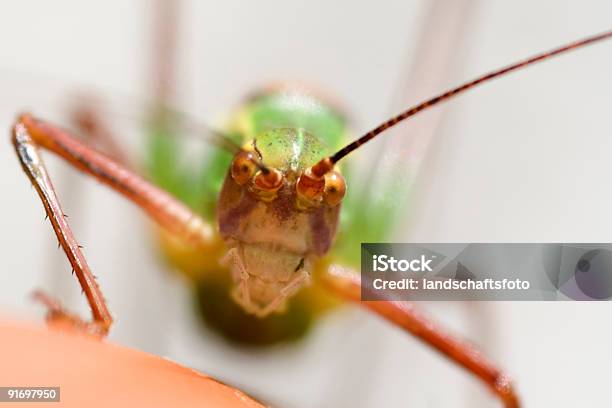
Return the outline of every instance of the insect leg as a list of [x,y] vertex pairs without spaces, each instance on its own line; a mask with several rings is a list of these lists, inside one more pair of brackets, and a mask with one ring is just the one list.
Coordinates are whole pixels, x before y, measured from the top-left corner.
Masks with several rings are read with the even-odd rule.
[[92,311],[92,323],[87,323],[65,312],[58,302],[44,294],[39,292],[35,293],[35,298],[45,304],[48,308],[49,312],[48,316],[49,320],[66,320],[94,332],[105,335],[108,331],[112,323],[112,319],[101,291],[76,241],[59,204],[54,188],[34,141],[24,126],[19,123],[14,129],[12,140],[23,169],[34,186],[42,201],[55,233],[75,273]]
[[95,150],[63,130],[50,124],[26,114],[19,118],[14,131],[28,134],[36,145],[47,149],[57,154],[78,169],[90,175],[119,193],[143,209],[157,224],[183,241],[192,245],[207,245],[214,236],[214,231],[212,227],[185,205],[173,197],[168,193],[152,184],[139,175],[105,155]]
[[390,301],[369,301],[361,302],[360,278],[358,274],[352,270],[338,265],[331,265],[322,277],[324,285],[335,294],[348,300],[358,303],[367,308],[426,343],[485,382],[500,399],[506,408],[518,408],[520,405],[518,397],[508,376],[487,359],[484,355],[473,346],[450,335],[443,329],[435,324],[410,302]]
[[38,148],[43,147],[56,153],[78,169],[93,176],[130,200],[140,207],[162,227],[190,245],[208,245],[214,238],[213,229],[191,210],[164,191],[151,184],[136,174],[63,131],[28,115],[23,115],[18,120],[13,130],[12,140],[23,169],[39,194],[58,240],[74,270],[92,311],[93,321],[87,323],[65,312],[57,302],[43,294],[36,294],[37,299],[49,306],[49,317],[53,320],[61,319],[69,321],[90,331],[105,335],[112,324],[112,319],[101,292],[64,215],[43,161],[39,154]]

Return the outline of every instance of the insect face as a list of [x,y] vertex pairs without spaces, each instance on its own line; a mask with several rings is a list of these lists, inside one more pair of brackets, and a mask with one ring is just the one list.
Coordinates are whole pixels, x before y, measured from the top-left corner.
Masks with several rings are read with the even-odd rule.
[[[250,144],[252,150],[239,152],[234,159],[229,173],[225,180],[218,202],[218,221],[221,234],[229,248],[224,261],[230,268],[236,285],[233,292],[233,298],[249,312],[262,316],[282,310],[287,298],[309,283],[314,259],[325,254],[330,248],[337,229],[341,199],[344,194],[344,181],[338,172],[318,178],[313,176],[303,177],[308,168],[324,155],[324,146],[316,137],[300,129],[275,129],[265,132]],[[304,188],[306,179],[313,180],[312,187]],[[264,163],[261,169],[254,163]]]

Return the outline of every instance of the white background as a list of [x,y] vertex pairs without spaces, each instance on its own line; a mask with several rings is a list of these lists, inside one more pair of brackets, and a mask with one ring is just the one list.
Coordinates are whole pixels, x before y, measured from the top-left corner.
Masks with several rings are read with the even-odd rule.
[[[612,145],[612,42],[582,50],[485,86],[436,110],[439,122],[417,181],[411,209],[393,239],[429,242],[607,242],[612,235],[610,174]],[[413,339],[364,312],[353,308],[329,315],[303,343],[257,354],[232,348],[198,326],[185,284],[157,263],[147,223],[137,209],[114,194],[74,173],[53,157],[48,160],[66,210],[117,319],[111,340],[162,355],[223,379],[277,405],[291,407],[345,407],[414,406],[420,407],[495,406],[496,402],[479,383]],[[314,0],[306,2],[187,2],[183,5],[177,104],[211,122],[255,87],[274,80],[301,79],[324,88],[344,104],[353,117],[356,133],[370,129],[398,109],[397,100],[416,102],[409,89],[399,89],[418,49],[427,20],[428,1],[333,2]],[[61,297],[73,310],[87,311],[37,199],[19,167],[9,141],[9,127],[17,112],[27,109],[58,119],[72,92],[85,90],[138,101],[150,92],[151,2],[90,2],[59,0],[47,3],[23,0],[0,5],[0,127],[6,134],[0,141],[0,308],[4,314],[40,319],[42,311],[27,298],[32,289],[41,287]],[[609,373],[612,307],[610,303],[518,303],[423,304],[440,321],[477,344],[514,377],[527,407],[610,406]],[[439,90],[525,56],[612,27],[612,3],[604,1],[549,1],[533,2],[465,1],[470,19],[452,53],[455,58],[445,74],[430,85]],[[137,145],[138,134],[125,130],[125,145]],[[361,153],[357,160],[363,163],[376,156]],[[444,32],[448,27],[441,23],[434,31]]]

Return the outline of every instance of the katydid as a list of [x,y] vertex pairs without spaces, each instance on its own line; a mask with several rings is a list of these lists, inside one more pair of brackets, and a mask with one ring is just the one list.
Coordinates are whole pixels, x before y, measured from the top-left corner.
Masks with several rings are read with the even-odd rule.
[[[451,336],[432,323],[409,303],[389,301],[360,302],[360,279],[357,272],[359,243],[363,239],[384,241],[389,222],[396,215],[387,207],[382,207],[376,225],[369,224],[361,202],[350,195],[351,172],[341,166],[349,154],[397,124],[425,110],[490,80],[551,57],[612,37],[612,32],[605,32],[531,57],[474,79],[404,111],[347,144],[346,120],[337,109],[311,94],[284,88],[273,89],[253,97],[238,110],[222,136],[228,147],[213,154],[204,164],[201,175],[191,184],[179,184],[165,172],[170,147],[165,133],[174,119],[170,111],[158,113],[157,135],[152,136],[153,162],[150,168],[151,182],[117,160],[92,148],[62,129],[28,114],[20,115],[13,129],[13,142],[22,167],[39,194],[57,237],[71,264],[92,310],[92,321],[85,321],[63,309],[57,301],[42,293],[36,296],[49,307],[49,320],[65,320],[89,332],[103,336],[107,334],[113,321],[105,300],[63,213],[49,176],[39,153],[39,148],[48,149],[133,202],[158,224],[167,243],[166,254],[180,266],[188,263],[182,258],[200,254],[206,259],[195,266],[205,291],[218,293],[209,299],[233,302],[242,315],[230,324],[240,323],[243,317],[263,324],[276,316],[296,317],[293,301],[310,285],[318,297],[324,290],[331,296],[359,303],[427,343],[481,379],[507,407],[519,407],[519,400],[507,376],[470,345]],[[215,315],[210,303],[205,313]],[[303,313],[317,313],[313,309]]]

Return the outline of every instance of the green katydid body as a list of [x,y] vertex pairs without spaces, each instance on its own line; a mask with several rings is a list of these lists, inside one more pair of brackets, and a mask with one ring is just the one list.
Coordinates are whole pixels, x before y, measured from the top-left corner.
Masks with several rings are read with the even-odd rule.
[[247,150],[257,151],[265,165],[283,172],[285,183],[275,199],[269,202],[258,200],[245,188],[236,184],[228,172],[232,159],[232,154],[217,149],[203,160],[204,166],[198,171],[188,168],[180,168],[181,147],[177,138],[167,137],[159,127],[151,138],[151,161],[149,166],[153,180],[198,211],[212,224],[218,223],[219,243],[206,251],[183,248],[167,237],[163,237],[165,254],[172,264],[195,280],[200,309],[208,323],[233,340],[249,343],[266,344],[300,336],[306,331],[315,316],[335,302],[317,285],[316,274],[332,261],[357,266],[359,261],[359,242],[364,239],[380,240],[387,227],[373,222],[382,220],[372,213],[371,203],[361,202],[350,190],[342,206],[322,206],[315,210],[304,211],[295,208],[295,180],[307,168],[336,150],[347,141],[348,130],[346,119],[338,110],[305,91],[293,88],[277,88],[252,97],[236,110],[225,131]]
[[[225,151],[217,151],[202,159],[203,166],[195,170],[185,165],[180,139],[170,135],[172,120],[168,112],[161,112],[150,136],[149,176],[166,192],[161,190],[109,157],[93,149],[59,128],[26,114],[20,116],[13,130],[12,140],[23,169],[39,194],[56,235],[72,266],[92,310],[92,321],[85,321],[65,311],[55,299],[39,293],[37,297],[48,307],[50,320],[100,335],[106,335],[113,320],[102,294],[64,215],[38,150],[44,148],[56,153],[78,169],[101,181],[139,206],[164,230],[159,235],[166,259],[193,281],[201,314],[212,327],[234,341],[262,345],[299,337],[304,334],[316,316],[334,304],[332,297],[319,287],[317,278],[323,274],[330,291],[348,300],[359,301],[359,279],[351,275],[350,267],[359,265],[360,241],[384,241],[406,197],[406,176],[368,184],[356,193],[353,188],[342,203],[346,187],[336,165],[361,146],[402,121],[489,80],[565,52],[612,37],[612,30],[537,55],[481,76],[403,111],[338,150],[346,139],[347,125],[343,116],[330,106],[302,91],[280,89],[256,95],[239,108],[227,128],[228,136],[243,146],[233,157]],[[409,304],[401,302],[365,302],[364,306],[427,343],[485,382],[507,407],[519,408],[519,400],[508,377],[473,347],[443,331]],[[218,227],[215,234],[210,226],[216,219]],[[170,197],[166,191],[182,200],[185,205]]]

